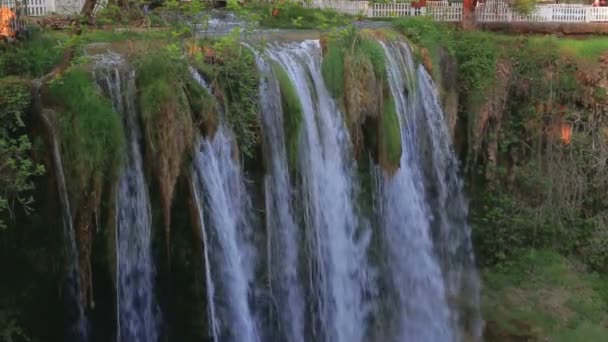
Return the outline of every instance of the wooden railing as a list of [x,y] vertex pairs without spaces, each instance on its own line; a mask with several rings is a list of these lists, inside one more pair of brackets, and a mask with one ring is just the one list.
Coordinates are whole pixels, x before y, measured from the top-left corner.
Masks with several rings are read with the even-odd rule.
[[[475,10],[475,17],[478,22],[540,22],[575,23],[608,22],[608,7],[595,7],[584,5],[565,4],[537,5],[535,9],[528,14],[522,14],[514,10],[504,1],[489,0],[483,3],[479,3]],[[312,8],[331,9],[344,14],[363,16],[374,18],[383,18],[428,15],[437,21],[452,22],[462,21],[463,6],[461,2],[435,1],[427,1],[425,7],[414,8],[409,2],[389,3],[374,3],[366,1],[331,0],[316,0],[310,3],[305,3],[306,7]]]

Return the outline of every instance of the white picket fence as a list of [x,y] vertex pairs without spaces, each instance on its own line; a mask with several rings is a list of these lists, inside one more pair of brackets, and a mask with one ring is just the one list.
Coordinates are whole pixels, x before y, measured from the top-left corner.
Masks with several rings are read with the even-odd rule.
[[368,14],[369,17],[376,18],[396,17],[411,16],[418,16],[427,14],[425,8],[417,7],[412,7],[411,3],[373,3],[371,10]]
[[[475,10],[475,17],[478,22],[537,22],[580,23],[603,22],[608,21],[608,7],[595,7],[577,4],[561,4],[539,5],[529,14],[521,14],[514,10],[504,1],[489,0],[478,4]],[[366,1],[331,0],[316,0],[310,3],[304,3],[304,6],[311,8],[331,9],[344,14],[363,16],[374,18],[384,18],[428,15],[437,21],[448,22],[457,22],[462,20],[463,4],[459,2],[437,1],[426,1],[426,7],[413,8],[409,2],[381,3],[374,3]]]
[[447,1],[427,1],[427,12],[433,19],[437,21],[452,22],[457,22],[462,20],[463,7],[463,3],[450,3]]
[[336,11],[344,14],[358,16],[367,16],[369,11],[370,6],[370,2],[366,1],[357,1],[335,0],[324,0],[322,1],[313,1],[308,3],[304,1],[303,6],[309,8],[328,9]]
[[29,16],[42,16],[47,14],[47,0],[28,0],[24,1],[6,0],[0,0],[0,6],[6,6],[14,10],[16,9],[20,9],[22,14],[25,14]]
[[479,22],[535,22],[546,23],[550,22],[561,23],[584,23],[608,21],[608,7],[595,7],[577,4],[562,4],[538,5],[530,14],[520,14],[509,7],[506,3],[497,1],[487,1],[489,2],[479,4],[476,10],[476,20]]
[[28,16],[44,16],[48,14],[55,13],[65,15],[72,15],[80,13],[81,10],[84,4],[84,0],[0,0],[0,6],[7,6],[12,9],[19,8]]

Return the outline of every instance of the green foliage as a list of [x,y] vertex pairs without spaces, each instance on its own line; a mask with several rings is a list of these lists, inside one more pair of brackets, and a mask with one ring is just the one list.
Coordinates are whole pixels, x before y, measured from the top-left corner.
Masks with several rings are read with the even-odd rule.
[[604,296],[608,282],[596,274],[585,273],[574,263],[554,252],[547,250],[521,250],[518,255],[485,271],[484,276],[486,287],[484,298],[484,317],[488,323],[489,331],[485,335],[496,336],[514,336],[536,340],[569,341],[598,341],[608,339],[608,331],[604,325],[608,305],[608,297]]
[[536,6],[537,2],[536,0],[513,0],[510,4],[513,9],[517,12],[521,14],[526,15],[532,13]]
[[323,30],[335,27],[347,25],[352,20],[347,16],[332,10],[322,10],[302,7],[300,3],[296,1],[289,0],[287,1],[281,1],[270,6],[261,6],[253,7],[254,12],[260,13],[259,24],[264,27],[277,28],[306,29],[319,29]]
[[298,154],[303,121],[303,109],[296,89],[285,71],[280,65],[275,63],[273,66],[274,74],[276,75],[281,91],[281,98],[283,107],[284,127],[286,142],[285,141],[289,167],[292,170],[296,170],[297,166]]
[[34,30],[32,38],[15,44],[11,44],[4,47],[0,47],[0,77],[11,75],[18,75],[22,77],[39,77],[49,72],[61,59],[63,53],[63,49],[60,45],[62,38],[52,35],[42,33]]
[[112,181],[116,179],[122,165],[125,146],[125,136],[121,118],[113,109],[110,102],[96,85],[91,74],[81,67],[72,67],[64,74],[50,83],[49,88],[49,96],[58,113],[58,122],[59,134],[66,173],[66,180],[71,199],[77,203],[85,191],[91,186],[95,188],[107,181]]
[[[139,92],[140,96],[140,108],[144,121],[152,120],[161,110],[167,99],[180,94],[179,89],[182,85],[183,80],[191,78],[187,70],[187,66],[181,56],[181,49],[176,45],[167,45],[163,50],[147,53],[142,55],[137,62]],[[181,98],[180,105],[184,107],[187,105]]]
[[31,95],[28,82],[15,77],[0,78],[0,121],[2,125],[0,129],[0,230],[6,228],[3,218],[6,210],[12,209],[15,202],[19,203],[21,207],[27,210],[34,199],[27,196],[34,187],[30,177],[44,173],[43,167],[34,163],[28,155],[32,145],[25,131],[25,120],[31,100]]
[[258,95],[259,75],[253,52],[239,43],[239,30],[235,30],[233,33],[213,43],[211,47],[217,61],[213,63],[198,63],[199,69],[208,77],[223,96],[224,106],[227,110],[227,120],[234,132],[240,149],[246,157],[254,157],[255,151],[260,141],[260,123],[258,119],[259,106]]

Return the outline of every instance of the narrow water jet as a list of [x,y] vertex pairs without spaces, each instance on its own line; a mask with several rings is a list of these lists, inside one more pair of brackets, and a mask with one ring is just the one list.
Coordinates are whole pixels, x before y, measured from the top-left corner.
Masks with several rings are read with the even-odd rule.
[[110,53],[98,57],[95,70],[98,82],[108,93],[115,111],[123,116],[127,136],[126,161],[119,181],[116,199],[116,249],[117,267],[116,271],[117,303],[117,340],[132,342],[155,342],[159,340],[159,328],[160,312],[155,298],[154,285],[155,269],[151,251],[151,210],[147,185],[144,175],[140,143],[141,135],[136,108],[135,73],[119,55]]

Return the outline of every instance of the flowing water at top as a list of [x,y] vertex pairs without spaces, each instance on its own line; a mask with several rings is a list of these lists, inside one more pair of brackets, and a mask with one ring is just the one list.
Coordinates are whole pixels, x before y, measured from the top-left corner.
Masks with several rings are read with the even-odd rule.
[[250,286],[254,279],[255,253],[249,241],[251,230],[250,222],[251,205],[239,165],[236,159],[232,134],[222,123],[214,136],[208,139],[201,139],[197,146],[193,161],[195,186],[199,200],[199,211],[205,235],[208,260],[207,271],[214,285],[210,298],[213,314],[212,331],[215,338],[220,341],[249,342],[260,341],[257,324],[249,304]]
[[96,74],[99,83],[109,94],[115,111],[122,114],[127,136],[126,157],[124,168],[120,177],[116,199],[116,222],[117,226],[116,245],[117,269],[117,289],[118,341],[139,342],[154,342],[159,340],[159,310],[155,300],[154,287],[155,270],[151,250],[151,213],[149,196],[143,169],[143,163],[140,147],[141,132],[137,120],[137,113],[135,101],[135,73],[123,60],[119,55],[107,54],[97,60]]
[[312,309],[312,340],[343,342],[363,341],[366,331],[366,320],[370,310],[364,298],[369,285],[366,252],[369,241],[369,231],[357,214],[353,203],[354,165],[351,158],[349,140],[342,116],[327,90],[321,75],[321,50],[319,41],[307,41],[297,44],[275,46],[267,50],[268,56],[282,66],[297,90],[303,111],[302,135],[300,140],[298,169],[301,186],[301,209],[306,231],[307,257],[309,264],[309,295]]

